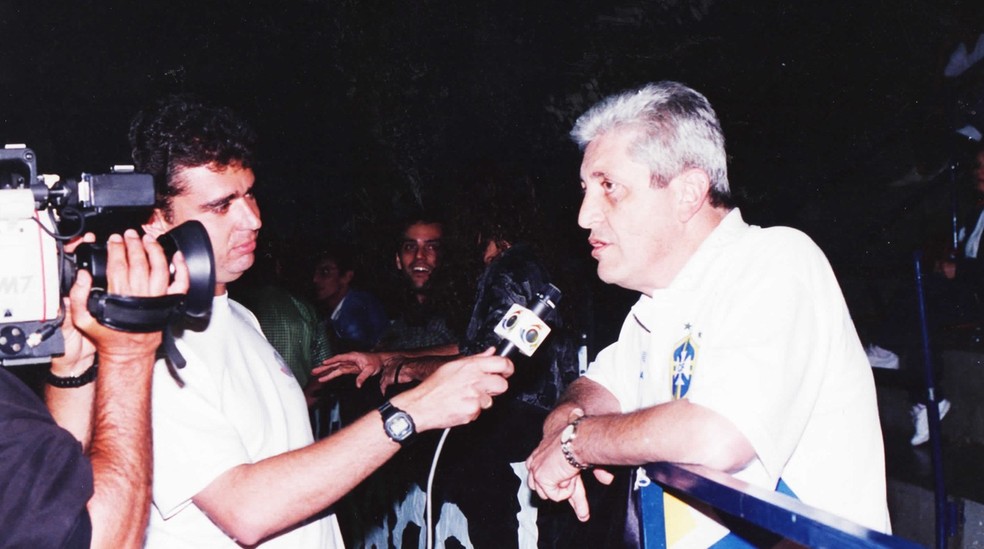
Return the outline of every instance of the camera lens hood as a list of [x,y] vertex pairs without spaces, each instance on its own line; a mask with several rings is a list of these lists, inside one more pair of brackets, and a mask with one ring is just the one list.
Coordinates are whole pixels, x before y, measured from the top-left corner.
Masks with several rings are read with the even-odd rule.
[[[176,322],[187,321],[200,324],[206,321],[210,315],[215,286],[214,256],[207,231],[200,222],[192,220],[184,223],[158,238],[167,258],[172,258],[177,251],[182,252],[189,271],[189,289],[187,294],[150,297],[139,297],[110,294],[100,288],[92,288],[87,304],[90,313],[102,324],[121,331],[144,333],[159,331]],[[76,254],[80,267],[90,269],[95,279],[98,273],[104,280],[106,263],[105,250],[100,247],[82,245]]]
[[203,320],[209,317],[215,290],[215,273],[213,252],[208,234],[204,226],[196,220],[189,220],[159,237],[158,241],[162,246],[167,257],[171,258],[176,251],[182,252],[189,271],[190,284],[184,304],[183,314],[197,320]]

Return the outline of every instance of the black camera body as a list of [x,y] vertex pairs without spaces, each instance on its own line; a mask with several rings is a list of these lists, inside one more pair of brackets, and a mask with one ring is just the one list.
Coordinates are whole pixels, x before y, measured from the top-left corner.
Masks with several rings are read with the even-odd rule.
[[[36,156],[32,150],[22,145],[8,145],[0,151],[0,367],[42,363],[65,351],[60,329],[64,316],[62,297],[67,295],[79,268],[91,271],[94,280],[88,308],[100,322],[116,329],[134,332],[158,331],[174,320],[185,315],[200,320],[208,317],[214,285],[214,261],[207,233],[200,223],[188,222],[159,238],[169,258],[178,250],[184,253],[193,280],[189,294],[159,298],[136,298],[105,294],[105,246],[81,245],[73,255],[64,252],[62,243],[84,232],[86,219],[116,208],[151,208],[155,203],[153,176],[133,172],[132,167],[116,167],[111,173],[95,175],[83,173],[79,179],[62,181],[56,176],[38,174]],[[60,226],[71,222],[76,228],[68,235],[61,234]]]

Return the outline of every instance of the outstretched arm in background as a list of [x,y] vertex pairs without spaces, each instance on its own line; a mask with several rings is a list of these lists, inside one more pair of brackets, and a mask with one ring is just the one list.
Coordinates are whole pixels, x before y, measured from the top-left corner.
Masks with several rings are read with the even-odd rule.
[[423,380],[443,364],[460,357],[457,344],[449,344],[440,346],[401,351],[359,352],[350,352],[331,357],[312,370],[312,374],[318,378],[319,382],[324,383],[345,375],[356,375],[355,385],[360,388],[368,378],[380,374],[380,388],[384,394],[389,386],[396,383],[404,383],[415,380]]

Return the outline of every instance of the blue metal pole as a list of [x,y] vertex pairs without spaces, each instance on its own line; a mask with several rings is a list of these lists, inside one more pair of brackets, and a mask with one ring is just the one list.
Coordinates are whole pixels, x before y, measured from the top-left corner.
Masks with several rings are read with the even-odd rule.
[[951,205],[951,230],[952,246],[951,253],[955,255],[959,245],[958,195],[957,188],[957,179],[956,175],[957,169],[957,164],[955,160],[951,160],[948,169],[950,183]]
[[935,392],[935,386],[933,365],[922,275],[922,252],[916,251],[914,255],[915,282],[918,301],[918,308],[921,332],[926,392],[926,406],[927,410],[934,478],[936,533],[936,549],[945,549],[947,545],[947,535],[950,530],[948,522],[947,501],[942,459],[941,426],[938,403]]

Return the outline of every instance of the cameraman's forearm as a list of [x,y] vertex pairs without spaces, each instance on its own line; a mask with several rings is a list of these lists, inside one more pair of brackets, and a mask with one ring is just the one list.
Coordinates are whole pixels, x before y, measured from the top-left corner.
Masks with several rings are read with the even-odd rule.
[[123,357],[101,355],[99,377],[96,390],[95,421],[90,456],[93,469],[95,489],[88,506],[93,525],[93,547],[142,547],[151,501],[151,478],[152,460],[150,395],[154,360],[153,353],[144,356],[134,355]]

